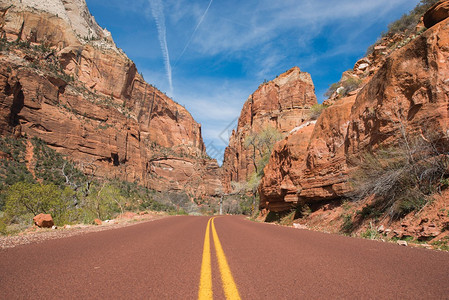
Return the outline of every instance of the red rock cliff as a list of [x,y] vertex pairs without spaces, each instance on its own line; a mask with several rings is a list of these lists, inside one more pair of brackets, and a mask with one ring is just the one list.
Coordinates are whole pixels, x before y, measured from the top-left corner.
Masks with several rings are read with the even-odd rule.
[[447,138],[449,131],[449,87],[447,77],[449,70],[448,50],[449,46],[449,21],[446,19],[419,35],[414,36],[391,53],[384,53],[380,64],[375,63],[374,73],[364,79],[368,82],[362,89],[350,97],[337,100],[335,104],[326,109],[317,121],[311,134],[304,130],[297,131],[276,145],[265,171],[265,175],[259,188],[261,196],[261,208],[276,211],[288,210],[299,204],[313,203],[340,199],[352,190],[348,182],[350,170],[348,161],[366,151],[396,144],[404,131],[423,136],[430,133]]
[[0,34],[5,38],[0,56],[0,131],[2,135],[11,133],[31,137],[38,137],[82,166],[93,165],[97,176],[135,181],[157,190],[185,190],[193,196],[211,195],[221,188],[218,166],[216,162],[206,158],[201,129],[186,109],[143,80],[132,61],[115,45],[109,32],[100,28],[88,11],[84,0],[62,1],[58,0],[46,1],[24,0],[19,2],[2,0],[0,4]]
[[309,73],[301,72],[298,67],[295,67],[273,80],[262,84],[248,99],[245,103],[238,121],[238,125],[237,130],[233,132],[230,138],[229,145],[225,151],[223,166],[222,175],[224,185],[229,192],[231,188],[231,182],[245,182],[254,171],[252,152],[245,145],[245,138],[251,134],[259,132],[268,126],[275,128],[282,133],[286,133],[299,126],[309,117],[309,111],[310,107],[317,103],[313,83]]

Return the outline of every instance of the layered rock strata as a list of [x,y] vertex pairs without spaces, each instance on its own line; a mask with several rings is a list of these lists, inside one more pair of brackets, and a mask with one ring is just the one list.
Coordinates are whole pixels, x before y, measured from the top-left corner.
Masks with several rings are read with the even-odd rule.
[[0,57],[0,131],[2,135],[13,134],[39,138],[89,172],[94,172],[96,176],[134,181],[153,189],[164,191],[182,190],[195,197],[216,194],[221,188],[217,162],[206,158],[205,148],[201,135],[201,127],[184,107],[176,103],[153,86],[145,82],[134,64],[113,42],[109,32],[100,28],[88,11],[84,0],[60,1],[11,1],[1,0],[0,5],[2,14],[0,28],[3,39]]

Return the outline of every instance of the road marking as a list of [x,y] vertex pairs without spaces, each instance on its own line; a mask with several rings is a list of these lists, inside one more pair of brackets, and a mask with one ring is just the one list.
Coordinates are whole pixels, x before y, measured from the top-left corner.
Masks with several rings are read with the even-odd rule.
[[198,298],[199,300],[208,299],[213,299],[212,283],[211,266],[211,262],[210,239],[210,224],[213,218],[210,218],[207,224],[205,236],[204,241],[203,252],[200,282]]
[[215,228],[214,223],[214,218],[212,218],[212,232],[216,253],[217,258],[222,281],[223,288],[225,295],[227,299],[241,299],[230,269]]

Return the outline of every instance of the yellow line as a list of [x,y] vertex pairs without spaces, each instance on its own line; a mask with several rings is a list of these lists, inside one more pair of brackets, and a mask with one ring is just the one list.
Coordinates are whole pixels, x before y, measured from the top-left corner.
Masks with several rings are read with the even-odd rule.
[[214,224],[214,219],[212,219],[212,232],[219,268],[221,275],[223,288],[225,295],[227,299],[241,299],[230,269],[223,250],[216,231]]
[[203,252],[200,281],[198,298],[199,300],[206,299],[213,299],[212,283],[211,266],[211,262],[210,239],[210,225],[212,218],[210,218],[207,224],[205,236],[204,241]]

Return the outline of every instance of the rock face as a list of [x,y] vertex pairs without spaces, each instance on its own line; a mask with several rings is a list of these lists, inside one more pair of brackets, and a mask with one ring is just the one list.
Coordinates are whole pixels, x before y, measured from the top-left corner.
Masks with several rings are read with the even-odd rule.
[[33,223],[37,226],[41,228],[51,228],[55,225],[54,224],[53,220],[50,214],[44,214],[43,213],[36,215],[33,219]]
[[[447,139],[449,132],[449,85],[447,79],[449,68],[448,52],[449,46],[449,20],[445,19],[408,43],[390,54],[376,72],[367,79],[367,84],[355,95],[338,100],[321,114],[308,141],[307,134],[300,130],[292,134],[276,145],[265,171],[265,175],[259,189],[261,196],[261,208],[277,211],[285,210],[297,204],[324,202],[341,198],[352,189],[348,183],[351,159],[365,152],[393,145],[401,139],[404,131],[423,137],[427,134],[431,133]],[[306,151],[304,144],[308,144]]]
[[301,175],[300,168],[304,169],[307,148],[315,126],[316,120],[305,124],[287,136],[284,140],[277,143],[274,149],[268,165],[264,170],[264,176],[260,185],[261,203],[264,203],[263,208],[273,211],[283,211],[292,208],[298,201],[297,196],[299,191],[298,186],[294,184]]
[[313,83],[309,73],[301,72],[298,67],[295,67],[275,79],[261,85],[248,99],[245,103],[239,118],[237,130],[233,132],[230,138],[229,145],[225,151],[222,174],[223,183],[228,192],[231,190],[231,182],[241,182],[246,181],[255,169],[251,150],[245,146],[245,138],[251,134],[260,132],[267,127],[273,127],[282,133],[286,133],[299,126],[309,118],[309,112],[311,107],[317,103]]
[[76,162],[81,169],[96,176],[134,181],[158,191],[185,191],[194,198],[213,194],[221,189],[218,164],[214,161],[206,158],[204,145],[201,135],[201,127],[183,107],[143,80],[134,64],[113,42],[108,32],[100,28],[88,11],[84,0],[59,1],[12,1],[0,0],[2,14],[0,32],[9,42],[9,50],[0,52],[0,133],[40,138],[58,151]]
[[[355,100],[354,96],[340,100],[324,111],[315,123],[305,127],[289,135],[276,145],[269,162],[264,171],[265,175],[262,180],[259,190],[261,199],[261,208],[273,211],[283,211],[314,200],[321,201],[333,199],[343,195],[349,188],[346,183],[347,168],[345,163],[344,146],[346,134],[351,107]],[[272,187],[278,187],[274,192]]]

